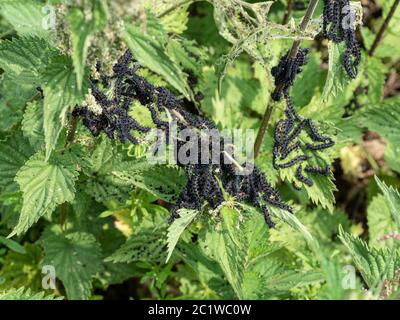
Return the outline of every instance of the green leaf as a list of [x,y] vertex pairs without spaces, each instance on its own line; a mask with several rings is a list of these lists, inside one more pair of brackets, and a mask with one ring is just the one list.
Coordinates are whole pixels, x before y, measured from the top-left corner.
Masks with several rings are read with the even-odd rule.
[[143,229],[143,228],[135,233],[115,252],[104,261],[107,261],[117,263],[128,263],[136,261],[153,262],[164,262],[167,254],[165,241],[166,237],[166,229]]
[[150,36],[139,29],[141,28],[131,25],[127,25],[125,32],[124,37],[135,58],[144,66],[161,75],[177,90],[188,98],[190,98],[189,89],[184,75],[178,66],[172,62],[170,58],[166,55],[165,50],[159,43]]
[[400,118],[400,111],[399,107],[400,103],[400,99],[394,99],[393,101],[385,102],[378,104],[369,105],[361,115],[358,122],[360,127],[366,127],[372,131],[377,132],[387,143],[385,154],[385,158],[394,170],[399,170],[398,159],[394,158],[400,153],[400,149],[398,146],[398,142],[400,139],[400,129],[398,125]]
[[349,82],[350,78],[348,76],[345,72],[343,67],[343,63],[344,45],[340,44],[336,44],[330,41],[328,46],[329,58],[329,65],[327,78],[325,84],[322,95],[321,100],[325,102],[331,97],[336,98],[342,93]]
[[45,97],[44,102],[44,125],[46,152],[46,160],[48,160],[53,149],[55,149],[58,139],[64,125],[67,112],[83,100],[88,88],[88,84],[86,80],[83,86],[83,90],[79,90],[76,77],[74,73],[72,60],[68,57],[64,56],[58,56],[51,61],[43,76],[44,86],[43,88]]
[[384,157],[386,162],[392,170],[396,171],[396,172],[400,173],[400,163],[398,159],[400,159],[400,148],[396,145],[394,145],[390,143],[388,143],[385,148],[385,150]]
[[400,229],[400,195],[398,191],[391,186],[388,187],[387,185],[376,176],[375,175],[375,179],[379,187],[383,193],[390,208],[392,215],[392,217],[397,226],[398,229]]
[[398,231],[397,226],[393,218],[391,209],[385,196],[380,194],[373,198],[373,199],[369,205],[367,211],[368,226],[369,238],[369,244],[373,247],[379,248],[386,247],[393,247],[393,245],[400,244],[400,241],[396,239],[385,239],[384,235],[385,236],[392,234]]
[[45,252],[44,263],[50,265],[54,266],[56,273],[56,277],[61,280],[66,290],[68,299],[86,299],[91,295],[92,283],[92,277],[103,269],[102,262],[102,254],[100,245],[92,234],[82,232],[62,233],[58,228],[47,229],[44,233],[41,239]]
[[[244,236],[240,230],[235,230],[235,226],[238,221],[239,216],[236,210],[225,207],[221,209],[221,214],[223,219],[220,232],[211,231],[206,234],[206,244],[211,252],[213,259],[217,261],[238,298],[243,300],[244,296],[242,288],[243,268],[245,261],[245,248],[241,247],[246,245],[246,241],[241,242]],[[239,242],[241,245],[237,245]]]
[[[313,185],[310,187],[300,183],[296,177],[296,172],[297,166],[295,166],[290,168],[279,171],[281,178],[291,183],[295,183],[303,186],[309,198],[312,202],[325,208],[332,212],[334,207],[335,198],[333,192],[336,191],[336,187],[334,183],[334,178],[332,173],[327,177],[319,175],[304,173],[304,175],[313,180]],[[333,150],[324,150],[320,152],[309,151],[305,149],[301,149],[301,151],[293,152],[292,158],[301,154],[306,154],[309,158],[306,163],[311,166],[324,167],[332,162],[333,154],[334,156]],[[308,141],[308,136],[307,138],[300,136],[299,140]]]
[[216,226],[209,222],[204,236],[199,235],[203,251],[217,261],[234,291],[239,299],[266,299],[274,297],[289,297],[289,291],[294,288],[321,279],[321,275],[295,272],[292,267],[286,264],[279,258],[280,246],[269,241],[269,232],[262,216],[257,210],[242,204],[244,210],[240,212],[232,208],[224,207],[220,211],[222,220],[221,224]]
[[92,19],[87,22],[87,15],[81,9],[73,8],[69,11],[67,18],[71,29],[71,38],[73,51],[72,52],[72,57],[77,79],[78,90],[82,89],[83,80],[85,73],[85,65],[88,49],[93,34],[99,31],[107,25],[107,10],[105,1],[92,0],[92,13],[91,11]]
[[22,287],[18,289],[13,289],[1,292],[0,293],[0,300],[63,300],[63,297],[57,297],[53,294],[47,294],[44,292],[39,292],[33,293],[30,289],[26,289]]
[[142,158],[135,161],[127,161],[116,163],[114,167],[110,170],[112,175],[125,184],[134,186],[147,191],[155,196],[167,201],[174,201],[182,188],[186,180],[183,173],[178,167],[170,165],[149,165],[146,158]]
[[374,105],[370,105],[362,114],[359,121],[360,125],[366,127],[372,131],[376,132],[388,142],[396,146],[400,138],[400,129],[397,125],[400,120],[400,108],[399,110],[400,101],[394,100],[396,101]]
[[17,133],[4,142],[0,142],[0,188],[8,187],[15,185],[14,179],[17,173],[33,153],[33,151],[29,144],[27,140],[23,138],[21,134]]
[[41,100],[39,101],[34,101],[27,104],[25,112],[23,117],[22,124],[22,130],[24,135],[29,141],[31,145],[35,150],[39,150],[44,143],[43,115],[43,101]]
[[6,246],[11,250],[17,253],[24,254],[26,254],[26,251],[24,247],[22,246],[17,242],[11,239],[8,239],[2,236],[0,236],[0,243],[1,243]]
[[184,231],[192,222],[199,213],[199,210],[192,210],[182,209],[178,211],[179,217],[173,222],[168,229],[168,235],[167,239],[168,245],[168,253],[167,257],[166,262],[168,262],[176,246],[181,235]]
[[34,35],[42,37],[48,37],[50,25],[46,25],[48,24],[51,12],[46,12],[44,4],[33,0],[1,0],[0,5],[1,15],[8,21],[21,36],[28,35]]
[[302,235],[310,245],[315,247],[318,245],[314,238],[313,237],[304,225],[299,221],[295,215],[288,212],[284,210],[278,208],[270,207],[270,210],[271,214],[288,225],[294,230]]
[[189,5],[184,5],[178,8],[177,8],[168,14],[164,15],[160,20],[160,22],[167,33],[175,33],[180,34],[187,30],[187,25],[189,18],[189,14],[188,9]]
[[398,269],[400,265],[400,255],[398,251],[385,249],[376,249],[374,248],[370,249],[366,243],[360,239],[343,231],[343,229],[340,225],[339,232],[339,237],[350,253],[356,266],[369,288],[374,288],[381,285],[382,282],[386,279],[391,279],[395,278]]
[[376,104],[380,103],[383,99],[384,93],[384,88],[386,77],[386,69],[384,64],[378,59],[374,57],[369,57],[366,63],[365,72],[367,73],[368,83],[368,92],[367,97],[370,104]]
[[42,281],[43,275],[41,272],[41,268],[40,264],[43,258],[43,253],[41,248],[38,244],[25,243],[23,247],[18,249],[19,252],[13,250],[8,251],[2,262],[2,267],[0,270],[0,279],[4,280],[4,282],[0,284],[0,289],[6,289],[17,288],[23,286],[36,290],[42,288]]
[[309,56],[309,60],[308,64],[304,67],[304,71],[299,75],[294,84],[291,94],[293,98],[293,102],[296,107],[300,108],[307,105],[311,100],[317,90],[321,84],[323,76],[320,65],[320,54],[313,54]]
[[57,206],[65,202],[70,202],[74,199],[75,191],[75,180],[79,177],[74,164],[68,157],[55,157],[46,162],[43,152],[39,152],[29,159],[19,171],[15,179],[18,183],[23,194],[23,205],[19,219],[18,225],[14,229],[10,236],[19,235],[25,232],[43,216],[51,214]]
[[57,50],[49,44],[46,40],[33,36],[26,36],[28,37],[16,38],[11,41],[5,40],[0,43],[0,66],[7,74],[10,77],[16,81],[18,85],[27,85],[36,86],[40,85],[41,76],[43,72],[48,65],[51,57],[57,54]]

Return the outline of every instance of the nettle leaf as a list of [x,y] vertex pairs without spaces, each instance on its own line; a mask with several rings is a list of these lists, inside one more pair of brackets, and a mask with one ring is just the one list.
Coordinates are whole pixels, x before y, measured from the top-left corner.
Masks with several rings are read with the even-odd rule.
[[29,102],[26,107],[22,122],[22,130],[24,135],[29,141],[31,145],[35,150],[39,150],[44,143],[43,117],[43,100],[37,101]]
[[55,148],[65,120],[67,112],[72,109],[75,105],[80,103],[84,98],[84,96],[88,89],[88,81],[83,82],[82,90],[79,89],[74,71],[72,60],[66,56],[56,56],[50,63],[43,76],[44,104],[44,125],[46,152],[46,160],[49,159],[51,152]]
[[184,174],[178,167],[170,165],[150,165],[145,157],[134,161],[128,161],[120,162],[111,170],[111,174],[124,183],[128,185],[131,185],[147,191],[155,196],[167,201],[174,201],[182,189],[186,180]]
[[205,241],[209,251],[214,260],[216,260],[220,266],[238,298],[243,300],[244,294],[242,289],[243,273],[243,267],[245,263],[246,242],[242,230],[235,228],[238,222],[239,216],[236,210],[225,207],[221,209],[221,214],[223,219],[221,229],[217,233],[215,230],[207,232]]
[[374,57],[368,57],[366,64],[365,70],[368,80],[368,92],[367,97],[370,104],[375,104],[379,103],[383,100],[384,94],[384,86],[386,78],[386,69],[384,64],[378,59]]
[[[284,212],[283,213],[288,215],[289,219],[295,219],[298,221],[290,222],[286,222],[286,219],[281,219],[281,223],[278,224],[276,228],[270,231],[270,241],[276,242],[280,244],[297,256],[303,256],[302,263],[308,264],[308,260],[319,258],[313,254],[319,247],[328,248],[337,248],[338,242],[331,239],[337,239],[338,229],[340,223],[346,231],[350,229],[351,224],[348,218],[344,212],[337,210],[331,213],[325,209],[319,208],[312,210],[307,210],[300,208],[296,209],[294,215]],[[271,210],[273,215],[275,211]]]
[[362,114],[359,120],[360,125],[378,133],[382,137],[391,144],[397,145],[400,138],[400,129],[398,125],[400,118],[400,112],[399,107],[400,101],[395,101],[393,102],[384,103],[377,105],[372,105],[367,108]]
[[[334,177],[332,173],[327,177],[315,174],[304,173],[304,175],[312,179],[313,183],[311,187],[305,185],[298,181],[296,177],[296,170],[298,166],[293,166],[293,167],[279,171],[280,177],[285,180],[291,183],[295,183],[298,185],[302,185],[311,201],[316,204],[332,212],[334,207],[335,198],[333,193],[337,190],[334,182]],[[334,156],[333,150],[325,150],[321,152],[310,151],[302,148],[301,151],[293,152],[292,158],[303,153],[311,158],[303,163],[303,168],[307,165],[319,167],[325,167],[326,165],[330,165],[333,160]],[[303,142],[311,142],[302,133],[299,139]]]
[[83,10],[76,8],[70,9],[67,18],[70,26],[72,46],[73,47],[72,56],[74,66],[77,79],[78,90],[82,89],[83,80],[85,72],[85,63],[90,42],[93,34],[99,31],[105,27],[107,23],[107,10],[106,3],[103,1],[92,0],[92,19],[87,22],[87,16]]
[[[162,25],[165,31],[169,33],[171,32],[175,33],[180,34],[187,30],[187,25],[189,18],[189,10],[188,12],[189,5],[187,4],[188,5],[183,5],[178,8],[175,9],[169,13],[164,15],[160,18],[160,22]],[[156,2],[157,3],[156,7],[158,7],[160,3]]]
[[0,142],[0,188],[9,187],[15,185],[14,179],[17,173],[20,169],[25,163],[33,154],[33,150],[30,146],[28,141],[21,136],[23,134],[17,133],[5,141]]
[[2,267],[0,271],[0,278],[2,281],[0,288],[16,288],[24,286],[34,289],[41,288],[41,284],[43,275],[41,272],[40,264],[43,258],[43,253],[41,248],[38,244],[26,243],[17,251],[8,251],[2,262]]
[[185,230],[193,221],[200,212],[197,210],[192,210],[182,209],[178,211],[180,217],[173,222],[168,229],[168,234],[167,238],[168,246],[168,254],[166,262],[168,262],[178,242],[180,237]]
[[[289,291],[299,285],[303,285],[321,279],[321,275],[314,275],[298,272],[275,256],[282,247],[267,240],[269,233],[261,214],[253,208],[243,205],[244,211],[239,212],[233,208],[223,207],[221,211],[222,224],[216,227],[209,223],[206,234],[200,237],[200,245],[205,253],[209,255],[219,264],[227,279],[239,299],[266,299],[274,297],[289,297]],[[242,218],[242,213],[247,215]]]
[[320,54],[314,53],[309,56],[308,64],[304,67],[304,71],[299,75],[294,84],[293,88],[291,92],[293,98],[293,102],[296,107],[300,108],[307,105],[312,99],[316,91],[322,83],[323,73],[319,63],[321,59]]
[[25,36],[27,37],[15,38],[11,41],[5,40],[0,43],[0,66],[6,73],[10,77],[16,81],[18,85],[28,85],[37,86],[40,84],[41,76],[44,70],[48,65],[51,57],[57,54],[57,50],[48,43],[50,42],[35,36]]
[[33,292],[29,289],[24,289],[26,288],[22,287],[18,289],[13,289],[1,292],[0,293],[0,300],[63,300],[63,297],[57,297],[53,294],[48,294],[44,292]]
[[43,152],[38,152],[26,162],[24,166],[19,170],[15,179],[19,185],[23,195],[23,205],[17,226],[15,227],[10,236],[19,235],[25,232],[43,216],[51,214],[57,206],[65,202],[70,202],[74,199],[75,191],[75,182],[78,176],[75,165],[68,157],[60,156],[53,156],[47,163]]
[[356,266],[369,288],[374,288],[381,285],[384,280],[395,278],[397,271],[400,266],[400,253],[392,248],[392,250],[385,248],[381,249],[369,248],[367,244],[363,240],[343,231],[343,229],[340,225],[339,232],[339,237],[350,253]]
[[185,76],[178,66],[171,60],[165,52],[165,48],[151,36],[143,32],[139,27],[132,25],[127,25],[125,32],[124,37],[127,44],[131,50],[135,58],[144,66],[164,77],[172,86],[186,97],[190,99],[190,91]]
[[112,199],[116,199],[122,202],[127,199],[131,190],[124,182],[114,177],[111,173],[112,171],[118,163],[122,162],[121,155],[116,151],[108,140],[103,139],[96,147],[90,158],[91,166],[89,171],[90,179],[87,180],[84,189],[87,194],[95,198],[99,202],[106,202]]
[[366,109],[361,115],[358,122],[360,127],[366,127],[372,131],[377,132],[387,143],[385,150],[385,158],[394,170],[400,170],[396,156],[400,154],[400,149],[398,146],[398,142],[400,138],[400,129],[398,125],[400,118],[400,108],[399,110],[400,100],[394,99],[393,101],[370,105]]
[[383,193],[385,197],[391,211],[393,220],[397,225],[397,227],[400,231],[400,195],[397,189],[394,189],[392,186],[388,186],[376,176],[375,175],[375,179],[379,187]]
[[269,207],[271,214],[289,226],[294,230],[300,233],[308,243],[309,244],[315,247],[318,245],[316,241],[313,237],[308,230],[295,215],[288,212],[279,208]]
[[159,229],[146,229],[142,228],[142,229],[130,236],[130,238],[115,252],[104,261],[119,263],[128,263],[136,261],[153,262],[165,262],[167,254],[165,238],[166,240],[166,229],[163,228]]
[[26,254],[27,252],[27,250],[17,242],[11,239],[6,238],[2,236],[0,236],[0,243],[4,245],[13,252],[21,254]]
[[329,64],[328,73],[321,99],[323,102],[327,102],[329,98],[333,97],[334,98],[339,96],[343,92],[345,88],[351,80],[346,73],[343,67],[343,57],[345,49],[343,44],[337,44],[331,41],[330,41],[328,46],[329,58]]
[[392,247],[397,244],[400,244],[400,241],[396,239],[390,239],[392,238],[385,239],[385,236],[398,232],[399,230],[393,218],[391,209],[385,196],[380,194],[373,198],[368,207],[367,212],[368,225],[369,239],[369,244],[374,247],[378,248],[385,247]]
[[44,264],[46,264],[54,266],[57,278],[61,280],[66,290],[67,297],[74,300],[79,299],[86,299],[91,295],[92,283],[92,277],[103,269],[101,247],[92,234],[81,232],[77,232],[63,233],[58,227],[54,227],[45,231],[41,238],[45,253]]
[[2,0],[0,4],[1,15],[9,22],[20,35],[36,35],[42,37],[48,37],[51,26],[51,8],[37,1],[31,0],[12,0],[14,1]]

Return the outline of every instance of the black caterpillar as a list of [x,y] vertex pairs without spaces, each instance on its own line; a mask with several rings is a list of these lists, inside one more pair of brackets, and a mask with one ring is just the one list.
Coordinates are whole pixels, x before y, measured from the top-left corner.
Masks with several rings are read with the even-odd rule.
[[[285,93],[285,98],[287,105],[285,112],[285,118],[277,122],[274,134],[273,161],[273,165],[275,169],[286,169],[298,165],[295,176],[297,180],[310,187],[313,185],[313,181],[303,175],[303,169],[302,162],[306,161],[310,158],[305,155],[300,155],[295,157],[288,161],[284,162],[293,152],[302,148],[314,151],[317,151],[332,147],[334,143],[333,139],[327,136],[321,135],[311,119],[303,119],[296,111],[289,95]],[[323,168],[307,166],[304,169],[305,172],[310,173],[319,174],[327,177],[330,173],[329,165]],[[295,141],[304,130],[310,139],[316,143],[312,144],[309,143],[302,145],[299,140]],[[301,188],[295,184],[293,185],[297,189]]]
[[[358,73],[358,67],[361,61],[361,49],[358,41],[357,41],[354,23],[355,18],[351,8],[349,0],[324,0],[323,19],[323,36],[327,39],[331,40],[336,43],[345,42],[346,48],[343,59],[343,65],[346,72],[350,78],[355,79]],[[346,25],[344,24],[350,22]]]
[[310,50],[308,48],[302,49],[300,48],[295,58],[291,60],[289,56],[290,51],[280,58],[279,64],[271,69],[271,73],[275,80],[275,84],[276,88],[271,96],[273,100],[277,101],[281,101],[282,92],[287,94],[291,86],[293,86],[295,79],[298,74],[302,72],[302,66],[306,65],[308,61],[307,56]]
[[[123,143],[127,141],[137,145],[138,140],[131,132],[146,133],[151,128],[143,126],[136,120],[129,115],[128,111],[134,101],[138,101],[149,110],[155,127],[164,131],[169,141],[169,123],[161,118],[161,114],[166,111],[179,113],[178,129],[216,129],[214,123],[198,115],[194,115],[183,108],[183,101],[178,98],[166,88],[153,86],[144,78],[138,75],[139,65],[133,63],[133,56],[129,50],[114,64],[112,76],[101,75],[99,79],[90,78],[91,86],[91,93],[102,110],[98,115],[84,106],[76,107],[72,116],[81,117],[84,125],[95,137],[104,132],[110,140],[117,138]],[[185,169],[187,182],[171,211],[169,222],[172,222],[179,217],[178,210],[182,208],[201,210],[205,203],[214,210],[224,202],[223,190],[240,201],[248,202],[262,211],[267,225],[273,228],[274,224],[271,218],[266,204],[292,212],[292,208],[283,202],[277,190],[270,185],[261,171],[255,167],[246,175],[240,175],[238,166],[233,163],[225,163],[225,154],[222,150],[219,155],[219,164],[182,164],[177,158],[177,164]],[[110,92],[111,89],[114,94],[111,99],[104,92]],[[222,147],[224,143],[222,136],[217,136]],[[177,149],[181,148],[184,142],[178,140]],[[96,70],[101,74],[101,67],[99,63]],[[197,156],[201,160],[201,151]]]

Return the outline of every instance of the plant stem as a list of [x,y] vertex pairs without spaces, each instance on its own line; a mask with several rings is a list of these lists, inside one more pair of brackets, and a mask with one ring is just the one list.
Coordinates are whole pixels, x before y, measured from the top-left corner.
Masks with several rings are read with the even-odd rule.
[[77,128],[78,118],[73,116],[72,115],[71,122],[70,120],[67,136],[65,146],[66,147],[74,142],[76,130]]
[[282,22],[283,25],[287,24],[291,15],[291,14],[293,10],[294,0],[288,0],[288,3],[285,12]]
[[[274,102],[267,107],[261,123],[261,125],[257,135],[254,147],[254,157],[256,158],[259,154],[265,133],[268,127],[268,125],[272,115],[274,107]],[[310,22],[314,12],[318,3],[318,0],[311,0],[306,11],[305,15],[302,20],[300,27],[300,35],[306,30]],[[298,39],[293,42],[293,44],[288,55],[288,61],[293,61],[297,55],[301,44],[301,39]],[[281,92],[284,86],[280,86],[275,89],[276,92]]]
[[[67,135],[65,144],[65,148],[66,148],[74,142],[76,130],[77,128],[78,118],[74,116],[73,115],[70,121]],[[69,208],[69,204],[68,202],[64,202],[60,207],[60,224],[62,231],[64,231],[65,225],[67,220]]]
[[256,158],[259,154],[265,133],[268,127],[269,122],[274,108],[274,103],[270,103],[267,108],[265,112],[255,141],[254,150],[254,157]]
[[390,22],[393,17],[396,10],[400,2],[400,0],[395,0],[389,12],[389,13],[375,38],[375,39],[368,53],[369,56],[373,56],[374,53],[382,39],[385,32],[388,27]]
[[64,202],[60,207],[60,226],[62,231],[65,231],[65,225],[67,220],[69,208],[69,204],[68,202]]

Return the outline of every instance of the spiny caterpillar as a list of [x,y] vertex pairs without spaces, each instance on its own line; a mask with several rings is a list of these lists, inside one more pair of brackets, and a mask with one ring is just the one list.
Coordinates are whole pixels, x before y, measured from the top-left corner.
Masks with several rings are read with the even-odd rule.
[[[311,119],[305,119],[300,116],[295,109],[289,95],[286,92],[285,97],[287,104],[285,112],[285,118],[277,122],[274,134],[273,161],[273,165],[275,169],[286,169],[298,165],[295,176],[297,180],[310,187],[313,185],[312,180],[303,175],[303,169],[302,162],[306,161],[310,158],[305,155],[300,155],[295,157],[290,160],[283,163],[280,161],[284,161],[295,151],[304,148],[308,150],[317,151],[331,147],[334,145],[334,141],[329,137],[321,135]],[[308,173],[320,174],[326,176],[328,176],[330,172],[329,165],[323,168],[307,166],[305,166],[304,171]],[[310,139],[317,143],[313,144],[309,143],[303,144],[299,141],[294,141],[304,130]],[[295,185],[295,189],[299,189],[300,188]]]
[[[285,118],[280,120],[276,124],[274,134],[273,159],[273,165],[276,170],[283,169],[287,169],[297,165],[295,176],[297,180],[309,187],[313,186],[313,181],[304,175],[303,171],[309,173],[320,174],[325,176],[329,175],[330,170],[328,166],[322,168],[306,166],[304,169],[302,163],[310,158],[305,155],[298,155],[289,160],[288,157],[298,150],[305,149],[315,152],[332,147],[335,144],[332,138],[321,135],[311,119],[302,118],[297,112],[289,94],[290,87],[293,86],[297,74],[302,73],[302,68],[307,62],[307,55],[310,50],[300,48],[295,59],[289,59],[289,52],[282,56],[277,66],[271,68],[271,73],[275,79],[275,83],[276,87],[271,96],[273,100],[280,101],[282,93],[286,102]],[[314,143],[302,143],[297,139],[304,130],[307,135]],[[301,189],[297,184],[293,183],[294,188],[298,190]]]
[[350,78],[355,79],[358,73],[358,67],[361,61],[361,51],[360,46],[356,38],[355,25],[355,15],[350,5],[349,0],[324,0],[323,19],[323,34],[325,38],[337,43],[345,42],[346,48],[343,59],[343,65],[346,72]]
[[271,69],[271,73],[275,80],[275,84],[276,88],[271,96],[273,100],[277,101],[281,101],[281,93],[288,93],[291,86],[293,86],[295,79],[298,74],[302,72],[302,66],[306,65],[308,61],[307,56],[309,52],[309,48],[303,49],[300,48],[297,53],[296,57],[292,60],[289,56],[290,52],[288,51],[285,55],[280,58],[279,64]]
[[[178,130],[189,129],[203,129],[216,130],[215,124],[201,116],[192,114],[182,107],[183,102],[167,89],[162,87],[155,87],[136,73],[141,68],[137,63],[133,63],[133,56],[128,50],[113,67],[113,76],[101,75],[101,65],[97,64],[97,70],[100,75],[98,79],[91,78],[91,92],[96,102],[101,108],[101,113],[95,113],[84,106],[77,107],[73,112],[74,116],[83,118],[83,124],[94,136],[98,136],[103,131],[109,139],[115,139],[116,135],[122,143],[129,141],[135,145],[139,141],[132,135],[132,131],[143,133],[148,132],[151,128],[143,126],[128,113],[133,102],[137,101],[148,109],[155,127],[164,131],[169,141],[169,122],[162,120],[160,113],[167,111],[171,114],[177,114]],[[171,211],[169,222],[171,223],[179,217],[178,210],[182,208],[201,210],[206,203],[212,210],[221,205],[224,201],[223,191],[234,197],[238,201],[244,201],[260,209],[268,226],[273,227],[267,204],[291,212],[293,211],[291,207],[283,202],[277,190],[270,185],[265,176],[259,169],[255,167],[245,175],[239,174],[238,163],[226,163],[225,159],[224,148],[220,148],[219,155],[220,161],[216,164],[184,164],[176,159],[178,165],[185,169],[187,182]],[[178,153],[184,142],[178,139],[177,144]],[[219,142],[223,147],[224,143],[222,136],[218,135]],[[105,92],[113,92],[110,99]],[[197,156],[201,159],[201,151]]]

